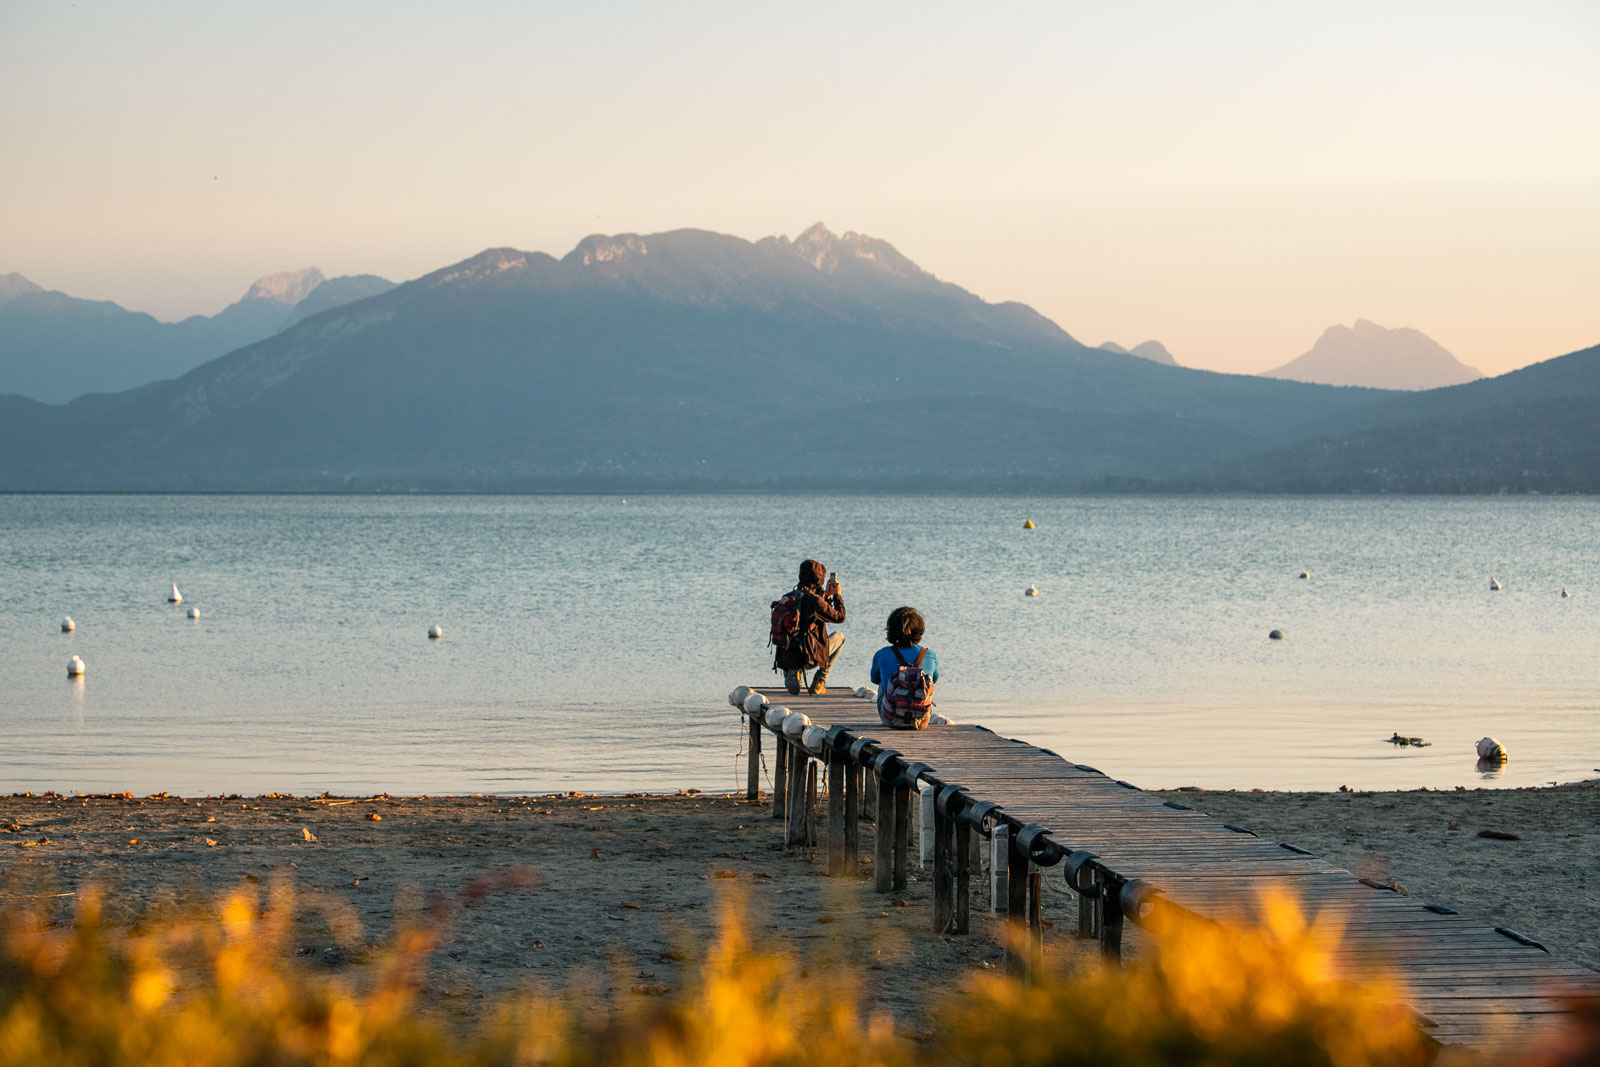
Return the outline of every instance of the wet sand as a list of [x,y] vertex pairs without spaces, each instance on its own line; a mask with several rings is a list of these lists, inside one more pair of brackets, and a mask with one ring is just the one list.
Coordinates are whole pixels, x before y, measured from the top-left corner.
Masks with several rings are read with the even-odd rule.
[[[1600,970],[1600,781],[1546,788],[1326,793],[1179,790],[1160,794],[1275,841],[1294,844],[1361,876],[1396,884],[1422,902],[1443,905],[1495,926],[1504,926],[1542,942],[1553,954]],[[1515,835],[1515,840],[1479,834]]]

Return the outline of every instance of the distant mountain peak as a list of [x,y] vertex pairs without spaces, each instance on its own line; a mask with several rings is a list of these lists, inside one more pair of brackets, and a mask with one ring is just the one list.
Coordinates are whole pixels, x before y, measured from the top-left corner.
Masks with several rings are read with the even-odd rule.
[[1136,346],[1130,350],[1114,342],[1105,342],[1099,345],[1099,349],[1117,354],[1128,355],[1171,366],[1179,366],[1176,360],[1159,341],[1148,340]]
[[605,263],[618,262],[638,256],[646,256],[649,252],[649,246],[643,237],[631,233],[611,236],[595,234],[584,238],[566,258],[586,267]]
[[24,294],[44,292],[43,288],[37,285],[18,273],[13,272],[0,275],[0,302],[8,301]]
[[893,274],[910,277],[930,277],[912,261],[903,255],[887,241],[851,231],[837,236],[819,221],[800,233],[791,244],[786,238],[777,238],[779,244],[789,244],[795,253],[822,273],[833,273],[851,263],[873,266]]
[[1464,364],[1421,331],[1405,327],[1390,329],[1365,319],[1358,319],[1349,327],[1337,323],[1324,331],[1312,349],[1281,367],[1265,372],[1263,376],[1325,384],[1411,390],[1428,389],[1460,384],[1483,377],[1480,371]]
[[317,267],[308,267],[303,269],[281,272],[264,276],[256,280],[246,292],[244,300],[265,300],[291,308],[311,294],[326,278]]

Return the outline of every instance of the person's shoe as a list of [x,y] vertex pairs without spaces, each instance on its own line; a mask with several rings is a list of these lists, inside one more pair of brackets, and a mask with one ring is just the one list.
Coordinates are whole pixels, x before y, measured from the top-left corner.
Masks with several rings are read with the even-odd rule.
[[784,684],[787,691],[791,696],[798,696],[801,691],[801,679],[797,672],[787,671],[784,674]]
[[814,678],[809,688],[809,694],[818,696],[826,694],[825,675],[819,672]]

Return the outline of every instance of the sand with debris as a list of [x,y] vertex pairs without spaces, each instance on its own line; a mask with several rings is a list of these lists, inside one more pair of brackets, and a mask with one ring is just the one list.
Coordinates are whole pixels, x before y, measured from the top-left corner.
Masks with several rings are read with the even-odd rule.
[[1160,794],[1270,839],[1299,846],[1362,877],[1396,885],[1422,902],[1441,904],[1495,926],[1504,926],[1541,942],[1557,955],[1600,970],[1600,781],[1547,788],[1310,793],[1182,790]]

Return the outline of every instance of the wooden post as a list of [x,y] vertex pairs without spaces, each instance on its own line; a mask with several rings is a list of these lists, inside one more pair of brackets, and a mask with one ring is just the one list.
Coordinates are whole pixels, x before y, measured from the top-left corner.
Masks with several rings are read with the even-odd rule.
[[891,892],[894,862],[893,847],[895,816],[895,792],[892,780],[875,775],[876,787],[873,791],[876,801],[877,820],[875,830],[874,859],[874,891],[880,893]]
[[1007,895],[1006,926],[1007,944],[1006,958],[1007,972],[1016,977],[1024,977],[1027,972],[1027,885],[1030,862],[1027,856],[1021,854],[1013,841],[1007,855]]
[[[877,787],[874,774],[873,781],[867,782],[868,788],[866,789],[863,816],[866,820],[876,823],[880,821],[879,800],[881,791]],[[867,773],[863,768],[863,775]]]
[[861,795],[861,767],[852,761],[847,764],[844,776],[845,788],[843,820],[844,856],[844,873],[855,874],[858,867]]
[[910,829],[910,786],[898,780],[894,786],[893,807],[893,865],[892,890],[903,891],[907,884],[907,871]]
[[760,765],[763,729],[760,717],[752,713],[749,717],[749,747],[747,777],[747,802],[756,803],[760,797]]
[[1123,918],[1120,888],[1114,881],[1102,878],[1099,883],[1101,901],[1099,930],[1103,956],[1108,960],[1121,962],[1121,949]]
[[805,809],[804,830],[806,847],[815,848],[818,843],[818,769],[816,761],[806,758]]
[[789,747],[781,734],[777,734],[774,776],[773,819],[786,820],[787,794],[789,788],[787,759]]
[[1028,918],[1029,924],[1028,951],[1028,965],[1030,975],[1036,978],[1043,977],[1043,937],[1044,927],[1042,914],[1043,874],[1042,868],[1030,862],[1028,870]]
[[990,879],[990,913],[1001,917],[1007,914],[1007,904],[1009,897],[1009,880],[1010,826],[1003,823],[996,823],[991,834]]
[[826,873],[833,876],[843,875],[846,869],[846,848],[847,822],[845,808],[845,780],[847,772],[843,756],[830,750],[827,763],[827,830]]
[[922,784],[919,789],[919,866],[926,869],[932,866],[934,858],[936,823],[936,818],[934,809],[936,788],[929,784]]
[[1078,933],[1080,937],[1089,938],[1096,937],[1098,933],[1096,915],[1099,899],[1098,872],[1091,870],[1084,872],[1089,880],[1089,885],[1078,890]]
[[809,760],[800,748],[785,740],[785,747],[790,749],[788,760],[789,771],[787,784],[788,794],[787,806],[788,812],[785,841],[788,846],[805,845],[807,836],[806,825],[805,782],[807,765]]
[[954,923],[954,886],[955,876],[954,831],[953,822],[935,809],[932,813],[932,827],[934,839],[932,843],[933,903],[933,929],[935,934],[942,935],[951,931]]
[[954,933],[961,935],[968,934],[970,925],[970,885],[974,850],[971,842],[978,836],[966,820],[962,819],[954,827],[954,850],[956,859],[954,913]]

